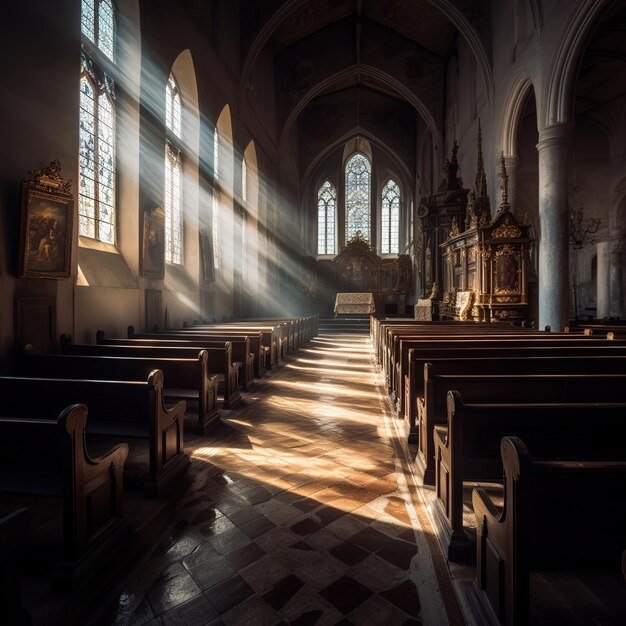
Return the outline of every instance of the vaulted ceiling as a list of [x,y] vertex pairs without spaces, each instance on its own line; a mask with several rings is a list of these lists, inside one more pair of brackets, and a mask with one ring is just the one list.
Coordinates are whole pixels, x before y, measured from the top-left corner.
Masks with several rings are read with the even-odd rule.
[[274,59],[279,140],[282,147],[294,133],[298,134],[300,173],[304,172],[325,147],[335,145],[340,138],[363,133],[388,148],[409,172],[414,167],[417,132],[431,133],[435,145],[441,144],[446,60],[455,47],[460,32],[475,53],[479,67],[490,71],[486,52],[489,48],[489,3],[478,0],[243,0],[242,5],[242,82],[249,89],[255,88],[257,62],[261,55],[271,55]]

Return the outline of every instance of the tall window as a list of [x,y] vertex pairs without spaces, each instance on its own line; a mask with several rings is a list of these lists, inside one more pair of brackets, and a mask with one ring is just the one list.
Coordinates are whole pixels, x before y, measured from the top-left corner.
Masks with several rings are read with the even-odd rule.
[[115,72],[114,60],[115,48],[115,15],[111,0],[81,0],[81,27],[82,39],[79,96],[80,115],[79,124],[79,190],[78,207],[80,235],[109,243],[115,243],[115,86],[110,74]]
[[336,205],[336,191],[333,185],[328,180],[323,183],[318,192],[318,234],[317,255],[335,254],[335,227]]
[[219,153],[220,141],[218,129],[215,127],[214,136],[214,164],[213,168],[214,178],[212,212],[212,229],[214,264],[215,270],[219,269],[221,257],[219,245],[219,235],[218,233],[219,227]]
[[182,170],[180,145],[182,138],[182,108],[180,95],[174,77],[170,74],[166,87],[166,135],[164,185],[165,231],[165,258],[167,262],[175,264],[183,264],[183,223],[182,200]]
[[391,179],[386,183],[382,191],[381,214],[381,254],[398,254],[399,250],[399,227],[400,205],[400,188],[396,182]]
[[347,161],[345,172],[346,198],[346,241],[352,239],[359,230],[364,239],[369,241],[371,236],[370,196],[371,178],[371,165],[367,157],[360,153],[356,153]]

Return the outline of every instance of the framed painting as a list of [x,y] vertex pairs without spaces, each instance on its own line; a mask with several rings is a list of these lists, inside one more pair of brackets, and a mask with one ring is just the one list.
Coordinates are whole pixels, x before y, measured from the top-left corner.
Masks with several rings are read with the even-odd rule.
[[160,207],[144,213],[143,243],[142,250],[142,276],[149,278],[165,279],[165,216],[164,212]]
[[199,231],[199,235],[201,256],[202,274],[205,285],[207,285],[215,281],[214,254],[213,247],[212,232],[210,228],[206,227],[202,227]]
[[66,181],[60,177],[60,163],[54,160],[49,167],[34,172],[35,180],[22,182],[22,203],[19,277],[48,278],[60,279],[69,277],[71,273],[71,259],[73,215],[73,196],[70,191],[71,181]]

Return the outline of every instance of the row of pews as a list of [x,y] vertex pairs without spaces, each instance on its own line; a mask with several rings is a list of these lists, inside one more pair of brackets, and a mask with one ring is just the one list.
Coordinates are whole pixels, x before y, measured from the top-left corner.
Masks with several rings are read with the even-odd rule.
[[[415,463],[419,480],[435,489],[431,512],[439,539],[448,560],[476,563],[476,579],[467,594],[478,624],[577,623],[572,605],[586,614],[610,615],[617,623],[626,618],[626,588],[620,572],[626,536],[626,340],[615,333],[601,335],[591,329],[559,333],[496,325],[371,319],[370,333],[388,393],[408,442],[416,446]],[[555,607],[554,591],[565,578],[576,581]],[[595,585],[603,588],[596,595],[588,590]]]
[[146,334],[138,333],[131,325],[126,338],[109,338],[100,330],[93,345],[74,344],[69,336],[62,336],[59,354],[37,354],[27,345],[17,359],[15,376],[0,376],[0,390],[4,395],[0,419],[0,623],[29,623],[19,604],[18,554],[32,512],[11,506],[11,502],[21,502],[25,494],[58,498],[62,507],[62,556],[53,573],[53,583],[67,587],[93,576],[119,554],[132,531],[124,515],[124,487],[152,497],[167,497],[181,486],[190,461],[184,445],[185,431],[193,433],[198,442],[215,432],[223,410],[235,409],[248,389],[317,334],[317,316],[297,318],[248,320],[217,324],[198,324]]

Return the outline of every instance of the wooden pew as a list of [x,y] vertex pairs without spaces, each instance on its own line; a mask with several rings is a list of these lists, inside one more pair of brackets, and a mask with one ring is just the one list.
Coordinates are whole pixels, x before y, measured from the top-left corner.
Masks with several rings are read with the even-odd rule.
[[188,356],[194,358],[157,358],[154,354],[150,357],[136,355],[130,349],[112,357],[96,353],[103,346],[88,346],[94,350],[92,355],[36,355],[26,352],[18,362],[19,375],[35,377],[134,381],[145,381],[152,371],[158,369],[163,372],[165,386],[163,390],[164,397],[171,401],[185,400],[198,402],[198,416],[194,431],[200,434],[206,434],[219,423],[220,416],[217,407],[217,376],[208,375],[208,353],[204,350],[190,349]]
[[[205,349],[209,355],[208,369],[210,375],[218,374],[218,391],[223,394],[223,409],[231,409],[242,399],[239,390],[239,367],[234,364],[232,358],[232,343],[225,341],[214,342],[201,339],[136,339],[106,338],[104,332],[100,330],[96,333],[97,345],[112,345],[143,348],[152,347],[167,349],[175,347],[192,347],[198,350]],[[163,356],[168,356],[164,349]]]
[[[255,354],[252,350],[252,341],[249,334],[240,335],[223,333],[215,334],[198,331],[170,330],[166,332],[150,333],[136,333],[133,326],[128,326],[128,339],[147,339],[158,340],[162,339],[192,341],[206,341],[212,344],[222,343],[227,341],[231,343],[233,365],[240,362],[239,371],[239,387],[246,392],[254,380],[254,368]],[[255,356],[258,358],[258,351]]]
[[22,417],[0,417],[0,491],[41,495],[61,498],[63,502],[63,559],[58,570],[58,579],[69,582],[80,577],[89,576],[97,566],[114,554],[127,530],[127,525],[123,513],[123,471],[128,452],[128,445],[124,443],[118,445],[99,458],[91,458],[85,447],[85,431],[87,420],[87,407],[82,404],[73,404],[63,409],[57,419],[30,419]]
[[20,626],[31,626],[32,622],[29,613],[22,607],[21,584],[21,572],[20,565],[22,558],[23,544],[27,529],[30,523],[30,513],[25,507],[13,511],[0,518],[0,624]]
[[387,380],[392,388],[397,365],[400,361],[400,339],[417,341],[432,340],[450,340],[460,337],[483,339],[504,337],[513,338],[519,337],[524,338],[532,336],[545,339],[546,333],[521,329],[512,327],[502,327],[491,325],[456,326],[420,327],[386,326],[384,332],[381,345],[381,364]]
[[[259,378],[264,374],[266,369],[265,364],[267,360],[266,351],[269,349],[263,345],[263,339],[261,330],[248,329],[244,330],[236,329],[220,330],[208,328],[204,329],[190,327],[186,327],[182,329],[166,329],[163,333],[192,337],[203,336],[213,340],[218,340],[229,341],[234,338],[248,337],[250,345],[250,350],[254,357],[252,365],[252,371],[250,379]],[[237,360],[236,353],[232,359]],[[130,326],[128,336],[131,336]]]
[[447,425],[434,428],[435,469],[435,497],[434,509],[437,531],[449,561],[465,560],[475,555],[475,548],[463,525],[463,481],[494,481],[503,477],[499,449],[502,436],[513,435],[523,439],[538,458],[553,457],[561,459],[596,460],[607,458],[626,460],[626,403],[559,403],[541,404],[525,402],[517,404],[466,404],[456,390],[447,393]]
[[524,336],[503,336],[497,335],[481,336],[459,335],[447,338],[407,338],[402,340],[402,358],[394,369],[390,384],[390,392],[393,398],[404,398],[404,379],[408,371],[409,357],[408,351],[412,348],[419,352],[424,349],[449,347],[457,349],[458,356],[462,358],[465,348],[511,348],[539,346],[548,346],[559,347],[564,345],[578,347],[621,346],[626,348],[626,342],[617,342],[589,337],[574,336],[565,334],[557,336],[553,334],[541,335],[528,334]]
[[[375,350],[377,362],[382,364],[382,353],[387,340],[389,330],[397,328],[404,328],[410,333],[413,329],[417,332],[423,331],[444,334],[449,331],[454,332],[458,330],[467,330],[471,332],[474,329],[481,329],[488,333],[497,328],[505,331],[509,328],[514,328],[506,325],[497,325],[497,327],[492,324],[478,323],[463,321],[436,321],[432,322],[409,319],[394,319],[392,320],[379,320],[373,326],[374,330],[372,335],[372,339]],[[517,327],[515,331],[522,332],[524,329]]]
[[[508,373],[514,374],[585,373],[626,373],[626,347],[613,346],[588,348],[572,346],[554,347],[535,346],[531,347],[521,346],[513,348],[466,348],[460,357],[456,350],[438,349],[417,351],[411,348],[409,355],[409,370],[405,379],[403,408],[409,443],[418,443],[419,432],[417,426],[418,403],[423,403],[424,393],[424,366],[428,362],[433,365],[431,372],[441,374],[487,374]],[[398,415],[403,416],[399,408]]]
[[262,366],[268,370],[275,366],[282,360],[280,356],[281,350],[280,348],[282,340],[282,329],[279,325],[273,324],[240,324],[233,323],[229,324],[224,324],[196,325],[189,327],[193,330],[207,330],[231,332],[233,330],[244,330],[242,331],[254,330],[261,333],[262,339],[263,352],[265,356],[265,361]]
[[120,437],[126,440],[139,438],[148,439],[149,457],[148,475],[133,476],[127,463],[126,474],[129,480],[138,479],[148,495],[161,495],[167,493],[186,470],[190,462],[184,451],[183,427],[186,404],[183,400],[168,410],[163,403],[163,373],[159,370],[153,370],[144,382],[11,377],[0,377],[0,394],[3,398],[2,412],[13,417],[30,417],[34,415],[42,419],[55,420],[62,408],[75,400],[89,407],[88,434]]
[[292,352],[310,341],[317,331],[317,321],[319,316],[310,316],[295,318],[265,318],[257,320],[253,319],[234,320],[231,324],[252,323],[265,323],[270,322],[286,324],[288,336],[288,349]]
[[235,327],[245,327],[246,325],[259,326],[270,324],[280,325],[282,338],[286,338],[286,346],[288,351],[294,351],[311,340],[317,333],[319,315],[312,315],[298,318],[248,318],[240,319],[225,323],[226,326]]
[[591,346],[596,345],[626,345],[626,342],[611,342],[607,339],[587,337],[570,333],[548,333],[532,331],[525,331],[518,333],[510,331],[503,333],[492,330],[488,332],[481,332],[476,329],[466,332],[461,329],[457,329],[453,332],[448,332],[445,336],[430,332],[405,334],[404,332],[397,333],[393,331],[389,333],[390,342],[387,351],[383,368],[390,390],[394,398],[402,398],[404,377],[407,373],[408,363],[408,351],[412,348],[420,348],[428,341],[441,341],[443,345],[450,345],[450,342],[464,342],[475,341],[487,348],[487,341],[496,342],[501,346],[503,341],[507,341],[513,347],[527,341],[531,346],[540,343],[544,345],[561,345],[564,341],[569,345]]
[[[529,578],[531,570],[539,570],[544,580],[550,581],[550,569],[562,578],[566,568],[589,568],[592,576],[595,567],[619,569],[621,553],[626,541],[626,462],[614,460],[581,462],[554,460],[533,460],[529,451],[518,437],[505,437],[501,444],[501,455],[504,468],[504,509],[500,510],[483,489],[475,489],[472,497],[477,526],[477,580],[469,592],[470,603],[480,623],[506,624],[510,626],[530,623],[534,592]],[[569,598],[570,611],[584,604],[586,598],[583,594],[580,598]],[[551,612],[550,623],[565,623],[556,612]],[[556,600],[542,595],[541,603]],[[621,623],[617,621],[594,621],[594,623]]]
[[516,403],[532,401],[538,403],[588,402],[590,398],[602,398],[602,402],[620,402],[623,398],[623,393],[626,383],[626,375],[620,374],[552,374],[536,375],[510,374],[464,375],[438,375],[434,373],[432,364],[428,363],[424,367],[425,387],[424,405],[418,412],[419,441],[416,462],[419,476],[423,478],[425,484],[434,484],[435,473],[433,441],[433,432],[436,425],[446,424],[447,418],[447,394],[449,390],[457,390],[466,403]]

